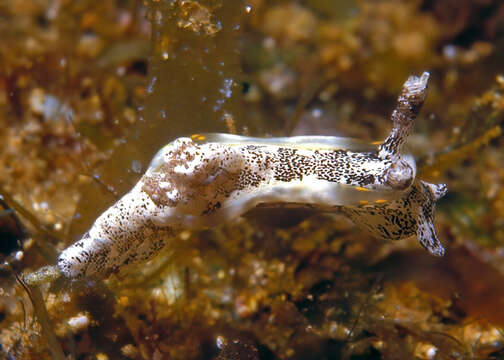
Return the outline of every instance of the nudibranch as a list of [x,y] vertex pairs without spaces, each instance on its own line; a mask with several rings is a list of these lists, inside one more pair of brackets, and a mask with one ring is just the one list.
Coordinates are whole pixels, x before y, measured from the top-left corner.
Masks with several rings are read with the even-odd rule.
[[435,202],[447,192],[446,185],[435,185],[416,179],[416,165],[412,155],[403,155],[403,148],[426,96],[429,75],[426,71],[419,77],[411,76],[404,84],[395,109],[392,114],[393,129],[383,143],[369,144],[353,139],[323,136],[302,136],[282,138],[256,138],[225,134],[194,135],[189,138],[178,138],[161,149],[155,156],[146,172],[133,189],[102,214],[83,237],[60,254],[57,266],[67,278],[92,277],[104,277],[127,264],[143,262],[153,257],[181,231],[208,228],[231,220],[258,206],[281,204],[307,206],[324,210],[341,212],[378,238],[397,240],[416,235],[421,245],[434,255],[441,256],[445,253],[434,228]]

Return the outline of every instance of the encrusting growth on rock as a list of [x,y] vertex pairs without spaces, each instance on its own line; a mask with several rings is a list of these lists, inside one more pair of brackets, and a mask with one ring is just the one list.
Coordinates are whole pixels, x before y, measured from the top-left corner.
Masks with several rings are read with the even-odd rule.
[[405,83],[392,116],[393,130],[382,144],[375,146],[346,138],[319,136],[308,136],[263,139],[224,134],[195,135],[190,138],[179,138],[162,148],[154,158],[146,172],[132,190],[101,215],[82,238],[61,253],[57,266],[67,278],[92,277],[104,277],[125,265],[143,262],[151,258],[170,242],[182,230],[207,228],[232,220],[259,205],[289,204],[342,212],[348,216],[359,226],[384,239],[400,239],[416,235],[420,243],[432,254],[442,257],[444,250],[435,232],[434,223],[435,201],[446,193],[446,185],[435,185],[416,179],[416,165],[412,156],[402,154],[404,144],[412,130],[415,118],[425,100],[429,74],[425,73],[420,77],[411,76]]

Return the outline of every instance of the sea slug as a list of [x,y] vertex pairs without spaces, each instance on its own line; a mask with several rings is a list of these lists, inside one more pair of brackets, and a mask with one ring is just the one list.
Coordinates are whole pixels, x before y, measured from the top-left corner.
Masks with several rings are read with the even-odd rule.
[[404,84],[395,109],[392,114],[393,126],[391,133],[381,144],[368,144],[355,139],[321,136],[307,136],[264,139],[225,134],[205,134],[184,138],[179,138],[162,148],[155,156],[146,172],[132,190],[101,215],[83,237],[60,254],[57,266],[67,278],[92,277],[104,277],[125,265],[143,262],[153,257],[182,230],[208,228],[231,220],[258,206],[281,204],[319,208],[326,211],[338,211],[350,217],[357,225],[369,231],[378,238],[396,240],[416,235],[421,245],[434,255],[441,256],[445,253],[434,228],[435,202],[447,192],[446,185],[435,185],[416,179],[416,166],[413,157],[402,153],[405,142],[411,132],[416,117],[426,97],[429,74],[425,72],[421,77],[411,76]]

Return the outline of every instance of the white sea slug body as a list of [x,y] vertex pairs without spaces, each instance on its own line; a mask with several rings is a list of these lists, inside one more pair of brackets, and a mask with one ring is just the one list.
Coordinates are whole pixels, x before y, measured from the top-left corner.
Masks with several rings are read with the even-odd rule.
[[415,235],[423,246],[434,255],[443,256],[444,250],[436,234],[433,222],[435,201],[445,194],[447,186],[430,184],[416,179],[416,166],[413,157],[402,154],[403,146],[412,129],[415,118],[425,100],[428,72],[419,77],[410,77],[404,85],[397,106],[392,115],[394,129],[381,145],[366,144],[353,139],[319,136],[262,139],[223,134],[209,134],[177,139],[160,150],[151,163],[147,171],[132,190],[100,216],[83,238],[63,251],[58,260],[58,266],[66,277],[75,278],[86,276],[103,277],[127,264],[143,262],[151,258],[182,230],[207,228],[232,220],[259,205],[292,204],[342,212],[351,218],[357,225],[366,229],[377,237],[387,239],[400,239]]

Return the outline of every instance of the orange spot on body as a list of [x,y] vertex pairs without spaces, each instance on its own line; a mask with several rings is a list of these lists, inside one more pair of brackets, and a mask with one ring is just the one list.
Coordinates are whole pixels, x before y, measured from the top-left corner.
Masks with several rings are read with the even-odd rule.
[[368,192],[372,190],[362,187],[358,186],[354,188],[359,191]]

